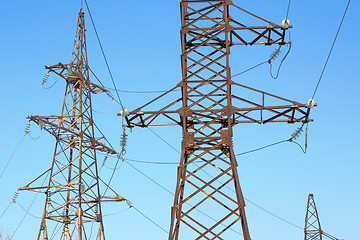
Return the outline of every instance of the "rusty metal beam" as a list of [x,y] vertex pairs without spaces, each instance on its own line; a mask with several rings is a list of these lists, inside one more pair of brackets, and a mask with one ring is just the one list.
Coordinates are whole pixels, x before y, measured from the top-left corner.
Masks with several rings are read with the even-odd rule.
[[[285,39],[286,30],[280,26],[255,15],[237,6],[231,0],[182,0],[180,5],[181,9],[181,48],[182,81],[175,87],[141,107],[134,110],[126,118],[127,127],[140,127],[178,125],[182,127],[183,135],[181,155],[178,171],[174,202],[171,211],[171,219],[169,240],[178,240],[185,231],[188,239],[210,239],[217,240],[226,238],[230,227],[240,228],[245,240],[251,240],[246,219],[244,198],[241,190],[232,140],[234,126],[240,123],[254,123],[263,124],[273,122],[308,122],[312,121],[309,117],[310,112],[306,105],[236,83],[231,80],[231,73],[229,60],[230,48],[235,45],[283,45],[288,43]],[[259,26],[248,26],[233,18],[237,11],[263,23]],[[181,94],[174,101],[159,107],[157,103],[172,94],[177,88],[181,88]],[[210,221],[195,213],[194,208],[200,208],[210,213],[215,222]],[[233,93],[238,89],[250,93],[254,98],[248,99],[247,94],[239,96]],[[233,188],[234,194],[224,191],[224,185]],[[204,171],[213,173],[214,177],[204,174]]]

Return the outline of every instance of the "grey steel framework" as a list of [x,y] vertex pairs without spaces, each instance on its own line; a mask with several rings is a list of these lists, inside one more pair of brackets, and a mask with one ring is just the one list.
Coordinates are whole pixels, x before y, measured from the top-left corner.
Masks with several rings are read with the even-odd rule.
[[[306,123],[310,121],[309,117],[310,109],[306,105],[236,83],[232,81],[229,60],[230,48],[235,45],[282,45],[290,43],[285,40],[286,28],[259,17],[239,7],[229,0],[214,0],[208,1],[192,0],[186,1],[182,0],[181,5],[181,48],[182,80],[177,86],[141,107],[134,110],[126,118],[128,128],[169,125],[178,125],[182,127],[183,137],[180,164],[179,163],[174,203],[171,212],[171,222],[169,240],[188,239],[232,239],[230,228],[237,227],[236,223],[240,221],[244,240],[250,240],[250,236],[245,213],[245,203],[238,177],[237,166],[232,139],[234,126],[240,123],[254,123],[263,124],[271,122],[279,122],[292,123],[299,122]],[[231,17],[232,12],[260,22],[261,26],[249,26]],[[176,88],[181,88],[182,95],[170,103],[166,103],[167,99],[175,93]],[[230,187],[235,193],[227,192],[224,187]],[[201,210],[211,217],[205,216],[196,210]],[[241,96],[233,93],[237,91],[242,91]],[[165,106],[157,107],[165,101]],[[159,109],[154,111],[154,105]]]
[[[93,93],[106,92],[107,90],[90,82],[85,33],[84,12],[81,8],[79,15],[71,63],[66,65],[61,63],[45,68],[66,80],[66,89],[60,116],[29,116],[30,121],[33,121],[56,138],[55,150],[51,167],[21,190],[30,190],[46,194],[46,200],[39,233],[37,239],[49,240],[47,221],[51,220],[60,224],[62,230],[60,239],[65,240],[75,239],[80,240],[90,238],[90,223],[98,223],[97,240],[105,239],[101,206],[101,202],[109,202],[124,201],[125,199],[117,194],[110,188],[111,196],[100,196],[100,186],[109,187],[98,177],[97,152],[99,151],[108,154],[116,154],[115,150],[107,144],[104,137],[95,137],[96,127],[93,120],[91,96]],[[46,186],[33,186],[48,174],[50,177]]]
[[305,226],[304,230],[305,236],[305,240],[321,240],[325,239],[338,240],[340,239],[334,237],[327,233],[323,231],[321,227],[319,218],[313,194],[309,194],[308,198],[307,209],[305,220]]

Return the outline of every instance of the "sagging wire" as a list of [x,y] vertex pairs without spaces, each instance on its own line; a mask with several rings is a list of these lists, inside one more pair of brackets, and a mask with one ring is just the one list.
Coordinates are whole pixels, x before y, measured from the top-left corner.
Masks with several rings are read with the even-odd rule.
[[[303,229],[297,225],[292,223],[281,217],[280,217],[273,213],[261,207],[248,199],[244,198],[246,200],[255,206],[261,209],[267,213],[287,223],[300,229]],[[171,192],[141,171],[131,164],[125,159],[125,162],[141,174],[157,185],[161,188],[173,195],[173,193]],[[290,142],[291,138],[290,139],[286,139],[266,146],[249,151],[238,154],[239,155],[241,155],[257,151],[282,143],[286,142]],[[177,149],[170,145],[167,141],[156,134],[159,138],[167,144],[174,150],[180,154],[180,153]],[[307,107],[314,105],[314,101],[311,99],[307,102],[311,104]],[[213,177],[213,176],[204,170],[202,168],[202,171],[209,175]],[[234,190],[229,188],[228,186],[224,186],[229,189],[234,192]],[[236,231],[230,228],[232,231],[236,232]],[[307,135],[307,130],[306,132],[306,137]],[[200,210],[197,211],[201,212]],[[205,212],[204,215],[206,216]],[[211,218],[210,216],[207,217]],[[306,142],[307,144],[307,139]]]
[[108,114],[112,112],[113,112],[115,105],[115,98],[113,97],[108,89],[104,87],[106,89],[105,93],[106,91],[107,96],[111,98],[112,102],[112,106],[110,110],[103,112],[98,111],[94,109],[93,108],[93,112],[95,112],[101,114]]
[[305,135],[305,140],[304,147],[302,147],[299,143],[295,141],[300,135],[303,131],[303,128],[304,124],[300,127],[293,133],[291,139],[290,137],[289,142],[296,143],[294,144],[298,145],[304,154],[307,152],[308,140],[307,142],[308,134],[308,123],[306,124]]
[[[47,87],[42,87],[47,90],[50,89],[55,86],[55,85],[61,77],[59,76],[51,86]],[[43,80],[42,86],[43,85],[47,82],[49,75],[49,71],[45,76]]]
[[276,75],[273,75],[272,70],[272,63],[279,55],[281,51],[281,47],[283,46],[280,46],[272,53],[268,62],[270,65],[270,74],[273,79],[277,79],[279,76],[280,70],[282,66],[283,63],[287,57],[291,50],[292,45],[291,40],[290,28],[289,30],[288,28],[289,34],[289,45],[288,49],[286,53],[282,59],[277,70]]
[[98,111],[94,109],[92,111],[96,113],[103,114],[108,114],[112,112],[113,112],[115,104],[114,98],[112,98],[112,106],[110,110],[104,112]]
[[30,125],[30,121],[27,123],[26,130],[25,129],[26,134],[29,134],[29,136],[32,140],[36,140],[40,138],[42,134],[42,131],[44,123],[40,120],[39,119],[39,124],[38,124],[40,127],[40,132],[39,136],[35,137],[33,137],[31,136]]
[[133,207],[132,203],[128,200],[126,198],[126,202],[129,207],[128,208],[121,211],[108,214],[103,215],[103,217],[111,216],[120,214],[131,209]]

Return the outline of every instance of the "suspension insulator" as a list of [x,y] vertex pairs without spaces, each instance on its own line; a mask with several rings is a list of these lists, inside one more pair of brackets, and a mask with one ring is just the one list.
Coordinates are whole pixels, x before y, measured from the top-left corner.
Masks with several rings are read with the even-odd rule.
[[124,130],[121,136],[121,143],[120,141],[122,149],[122,153],[124,154],[126,153],[127,137],[126,133],[125,132],[125,127]]
[[50,205],[51,199],[51,195],[50,191],[46,191],[45,195],[46,193],[46,200],[48,205]]
[[43,86],[45,84],[49,76],[49,71],[44,77],[42,84]]
[[25,129],[25,134],[28,134],[30,131],[29,132],[30,128],[30,122],[28,122]]
[[280,52],[280,47],[274,50],[274,51],[270,56],[270,60],[269,61],[275,60],[279,55],[281,51]]
[[19,192],[18,190],[17,190],[14,195],[12,201],[14,203],[16,203],[16,200],[18,196]]
[[299,127],[291,136],[291,140],[295,140],[300,136],[303,131],[303,126]]

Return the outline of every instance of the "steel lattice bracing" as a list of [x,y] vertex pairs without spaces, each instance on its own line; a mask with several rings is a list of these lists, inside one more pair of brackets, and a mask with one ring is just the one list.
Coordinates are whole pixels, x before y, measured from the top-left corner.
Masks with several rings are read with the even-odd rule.
[[323,231],[321,227],[319,217],[316,206],[313,194],[309,194],[308,198],[307,209],[305,220],[305,226],[304,230],[305,236],[305,240],[321,240],[325,239],[338,240],[340,240]]
[[[117,154],[112,148],[104,144],[104,137],[95,138],[95,129],[93,119],[91,97],[92,93],[103,92],[105,90],[90,82],[86,45],[84,15],[83,9],[81,9],[79,15],[73,52],[70,64],[59,64],[45,68],[58,75],[66,81],[66,86],[62,109],[60,116],[32,116],[28,118],[56,137],[56,142],[53,160],[51,168],[22,189],[46,193],[46,200],[39,233],[38,239],[49,239],[48,230],[48,222],[53,221],[61,224],[62,233],[60,239],[64,240],[77,239],[75,240],[89,239],[91,223],[98,223],[97,240],[105,239],[101,208],[101,202],[112,201],[123,201],[124,199],[113,191],[110,197],[100,196],[100,186],[106,186],[98,176],[97,155],[98,150],[107,154]],[[50,177],[47,186],[37,187],[32,186],[48,173]]]
[[[269,45],[276,44],[281,45],[286,44],[285,37],[286,30],[280,26],[256,16],[235,5],[229,0],[197,1],[181,1],[182,80],[177,86],[141,107],[131,112],[126,118],[128,127],[138,126],[142,127],[164,125],[180,125],[183,130],[183,138],[181,156],[178,173],[174,203],[171,212],[171,222],[169,240],[188,239],[234,239],[230,228],[234,228],[239,232],[239,222],[245,240],[250,240],[249,232],[244,208],[245,204],[238,177],[236,160],[233,148],[232,138],[233,134],[232,127],[239,123],[249,123],[286,122],[290,123],[312,121],[308,118],[310,110],[305,105],[239,84],[232,81],[229,61],[230,47],[236,45],[249,45],[260,44]],[[251,17],[265,25],[261,26],[248,27],[232,18],[229,13],[234,10]],[[170,103],[166,103],[168,97],[175,93],[175,88],[181,88],[182,95]],[[233,94],[234,88],[252,95],[253,99]],[[165,106],[155,111],[150,108],[157,104],[162,104],[165,100]],[[202,215],[197,210],[207,213],[210,217]],[[232,189],[235,193],[229,192],[226,188]]]

